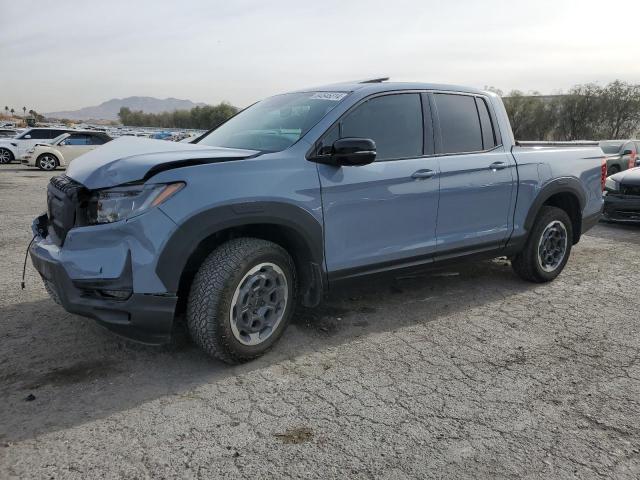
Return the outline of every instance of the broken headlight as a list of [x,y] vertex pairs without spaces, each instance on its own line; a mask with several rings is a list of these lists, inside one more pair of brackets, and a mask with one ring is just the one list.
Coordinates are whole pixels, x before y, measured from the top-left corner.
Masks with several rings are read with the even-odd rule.
[[186,183],[178,182],[169,184],[143,185],[116,187],[93,192],[89,204],[89,224],[111,223],[137,215],[148,209],[161,204],[184,187]]
[[619,193],[619,189],[620,183],[610,177],[608,177],[605,182],[605,192],[615,193]]

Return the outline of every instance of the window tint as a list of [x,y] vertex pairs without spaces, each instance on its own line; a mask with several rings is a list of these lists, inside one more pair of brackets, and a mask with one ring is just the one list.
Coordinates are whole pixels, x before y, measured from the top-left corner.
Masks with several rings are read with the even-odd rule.
[[66,145],[72,145],[76,146],[81,145],[86,145],[90,144],[89,140],[87,135],[77,134],[73,134],[65,139],[63,142]]
[[368,138],[375,141],[377,150],[376,160],[382,160],[417,157],[422,155],[423,147],[423,130],[422,107],[419,94],[394,94],[374,98],[363,103],[345,117],[341,123],[341,138],[352,137]]
[[33,129],[33,130],[25,132],[25,135],[30,135],[32,140],[33,139],[50,139],[49,133],[47,130],[41,129]]
[[476,101],[481,124],[483,144],[483,149],[488,150],[494,148],[497,143],[495,138],[495,134],[491,119],[486,101],[482,98],[476,97]]
[[49,130],[49,138],[53,139],[67,132],[66,130],[59,130],[55,129],[57,130]]
[[449,94],[435,94],[434,96],[438,112],[442,141],[443,153],[454,153],[480,151],[483,150],[482,141],[482,133],[477,109],[474,97],[470,96]]
[[90,135],[89,138],[89,144],[94,145],[101,145],[105,143],[106,142],[106,138],[99,135]]

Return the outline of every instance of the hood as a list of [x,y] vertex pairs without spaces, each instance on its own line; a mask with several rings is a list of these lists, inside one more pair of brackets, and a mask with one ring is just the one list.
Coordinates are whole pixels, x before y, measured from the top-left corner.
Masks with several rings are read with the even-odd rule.
[[609,177],[622,185],[629,186],[640,186],[640,166],[635,168],[629,169],[618,173]]
[[237,160],[257,155],[259,151],[206,146],[197,144],[189,144],[135,137],[121,137],[78,157],[72,161],[66,171],[66,175],[90,189],[104,188],[147,179],[156,173],[168,169],[197,164],[218,162],[228,160]]

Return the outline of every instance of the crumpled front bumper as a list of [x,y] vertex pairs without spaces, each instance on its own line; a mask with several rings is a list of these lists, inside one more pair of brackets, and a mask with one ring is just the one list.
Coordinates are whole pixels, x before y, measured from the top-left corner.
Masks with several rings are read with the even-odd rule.
[[[135,286],[134,276],[140,277],[133,269],[146,270],[143,254],[133,241],[128,241],[122,231],[119,242],[113,242],[116,237],[102,234],[109,228],[98,228],[93,230],[89,227],[65,242],[65,248],[58,247],[46,234],[46,214],[33,221],[32,228],[36,236],[29,251],[32,263],[43,279],[51,296],[69,312],[91,318],[116,333],[140,342],[150,344],[162,344],[171,340],[177,296],[169,292],[151,293]],[[149,216],[144,222],[163,222],[161,213],[155,213],[161,216],[155,219]]]
[[605,196],[603,216],[604,220],[629,223],[640,223],[640,196],[630,196],[609,194]]

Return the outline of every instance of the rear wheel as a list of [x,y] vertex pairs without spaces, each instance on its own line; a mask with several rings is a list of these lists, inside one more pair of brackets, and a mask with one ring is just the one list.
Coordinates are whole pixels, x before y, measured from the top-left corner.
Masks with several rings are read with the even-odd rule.
[[0,148],[0,164],[7,164],[13,161],[14,157],[13,153],[9,150],[5,148]]
[[564,268],[568,260],[572,245],[573,234],[571,220],[565,211],[556,207],[544,206],[539,213],[523,250],[512,259],[512,267],[519,276],[528,281],[540,283],[550,281],[556,278]]
[[36,161],[36,165],[39,169],[47,171],[55,170],[55,169],[59,164],[57,157],[52,154],[46,153],[39,156]]
[[239,238],[224,243],[211,253],[201,266],[194,279],[189,295],[187,310],[187,322],[191,338],[208,354],[228,363],[239,363],[251,360],[265,353],[280,337],[290,320],[295,305],[296,285],[295,267],[289,254],[278,245],[268,241],[252,238]]

